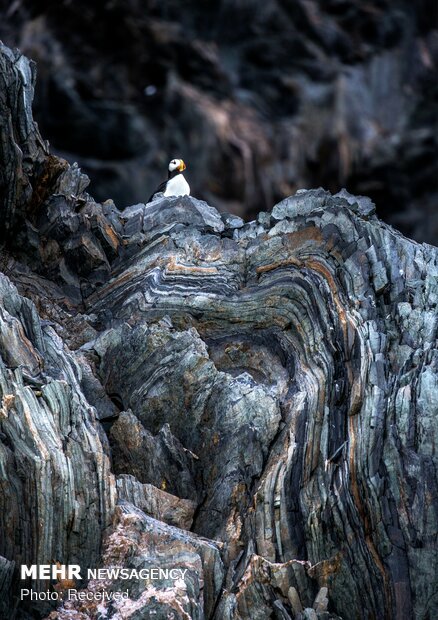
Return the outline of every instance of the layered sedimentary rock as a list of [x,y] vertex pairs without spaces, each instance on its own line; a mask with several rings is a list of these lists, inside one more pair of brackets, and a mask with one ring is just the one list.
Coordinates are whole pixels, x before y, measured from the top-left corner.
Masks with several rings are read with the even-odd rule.
[[[67,557],[73,564],[94,563],[99,559],[101,532],[110,524],[116,501],[115,482],[106,448],[107,440],[80,386],[81,372],[73,356],[50,325],[42,323],[32,302],[20,296],[8,278],[0,276],[0,321],[1,441],[0,445],[2,557],[19,565],[57,563]],[[3,592],[6,619],[15,607],[9,597],[14,591]],[[2,570],[11,568],[3,565]]]
[[[119,212],[112,203],[98,204],[85,192],[86,180],[77,168],[63,166],[47,180],[36,207],[30,198],[8,212],[16,233],[7,237],[2,250],[0,337],[1,369],[1,407],[0,589],[11,594],[2,607],[6,618],[18,608],[18,618],[137,618],[146,616],[224,620],[344,618],[431,618],[438,615],[436,531],[436,470],[438,249],[412,242],[379,220],[372,201],[343,192],[333,195],[321,189],[297,192],[247,224],[193,197],[163,198]],[[47,605],[17,601],[19,581],[15,563],[80,563],[82,568],[179,569],[187,572],[179,579],[94,579],[76,584],[84,594],[128,590],[128,598],[118,602],[68,601]],[[2,50],[7,72],[28,61]],[[5,181],[18,184],[24,173],[15,166]],[[9,111],[13,124],[21,111],[12,104]],[[27,87],[15,73],[18,96]]]

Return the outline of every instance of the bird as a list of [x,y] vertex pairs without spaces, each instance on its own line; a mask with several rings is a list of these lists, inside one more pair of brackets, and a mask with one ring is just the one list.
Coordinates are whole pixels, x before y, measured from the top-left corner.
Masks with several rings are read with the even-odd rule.
[[150,197],[147,202],[151,202],[156,194],[163,193],[165,197],[174,196],[190,195],[190,187],[183,174],[182,173],[186,168],[186,163],[181,159],[175,158],[170,161],[168,168],[168,179],[159,185]]

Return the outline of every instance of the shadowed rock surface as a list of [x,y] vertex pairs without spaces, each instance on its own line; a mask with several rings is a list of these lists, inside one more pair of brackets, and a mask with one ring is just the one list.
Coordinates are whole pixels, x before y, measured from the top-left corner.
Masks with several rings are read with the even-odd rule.
[[[10,147],[0,152],[5,192],[20,186],[29,188],[1,205],[9,230],[2,246],[0,290],[0,478],[0,592],[3,617],[65,619],[140,618],[155,610],[157,618],[233,620],[295,619],[432,618],[438,615],[436,431],[438,368],[437,337],[438,249],[411,241],[378,219],[371,199],[317,189],[297,192],[247,224],[236,217],[222,216],[205,202],[189,197],[156,200],[119,212],[111,202],[98,204],[84,191],[88,181],[81,172],[38,148],[28,158],[26,171],[17,163],[27,144],[19,132],[5,133]],[[43,603],[19,602],[18,564],[51,563],[81,564],[84,575],[88,567],[187,568],[183,580],[95,580],[76,584],[87,592],[129,590],[126,601]],[[1,112],[14,128],[27,121],[30,141],[37,133],[31,114],[32,84],[26,58],[0,48],[4,78],[11,86]],[[33,587],[44,591],[50,584],[39,582]],[[52,173],[41,177],[45,165]],[[60,592],[65,583],[51,585]]]
[[168,0],[115,0],[60,2],[21,0],[0,8],[0,39],[38,61],[39,73],[35,114],[46,139],[70,161],[78,161],[93,180],[93,193],[100,201],[111,197],[120,208],[143,200],[159,185],[170,157],[183,157],[188,163],[187,175],[194,194],[223,210],[253,218],[299,188],[323,185],[333,192],[344,185],[353,193],[370,195],[379,206],[380,216],[417,240],[435,243],[438,236],[438,110],[438,9],[435,0],[412,2],[401,0],[218,0],[211,2]]

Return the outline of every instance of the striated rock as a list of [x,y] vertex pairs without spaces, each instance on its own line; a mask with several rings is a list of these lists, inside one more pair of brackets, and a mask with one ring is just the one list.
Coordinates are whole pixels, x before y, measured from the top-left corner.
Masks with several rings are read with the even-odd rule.
[[[267,387],[257,384],[248,372],[232,378],[228,373],[218,372],[208,356],[207,348],[194,329],[179,331],[160,324],[148,327],[139,320],[134,328],[124,323],[116,336],[113,329],[98,340],[95,346],[101,362],[102,381],[109,391],[120,394],[122,402],[128,405],[145,426],[156,432],[166,423],[187,451],[183,456],[188,461],[193,453],[199,457],[193,463],[197,482],[195,488],[202,489],[197,531],[212,538],[217,538],[229,528],[228,519],[241,520],[240,513],[247,508],[252,496],[248,493],[252,478],[261,475],[264,457],[277,429],[280,418],[279,409]],[[135,445],[136,439],[125,441],[133,434],[127,428],[118,439],[116,458],[116,471],[123,471],[117,465],[119,453],[126,441],[126,452],[134,462],[134,469],[128,469],[144,482],[150,482],[186,497],[193,497],[181,488],[184,478],[181,474],[186,468],[163,467],[164,460],[147,447],[153,439],[140,429],[141,444]],[[154,479],[137,470],[153,470]],[[161,483],[156,479],[161,468],[163,478]],[[112,359],[119,358],[120,365],[114,366]],[[119,420],[111,431],[118,433]],[[145,456],[135,455],[139,449]]]
[[313,607],[317,613],[323,613],[327,611],[328,601],[328,587],[322,587],[318,593],[315,599]]
[[112,450],[113,466],[116,474],[131,474],[137,478],[139,482],[153,484],[154,486],[183,498],[197,499],[196,486],[194,480],[194,455],[187,450],[170,431],[169,425],[164,425],[155,436],[143,426],[139,419],[131,411],[122,412],[110,430],[110,442]]
[[[0,275],[0,331],[2,343],[0,347],[0,392],[2,404],[0,455],[1,487],[0,502],[1,554],[6,560],[0,566],[1,576],[0,583],[11,584],[11,562],[18,564],[45,564],[55,562],[88,565],[96,563],[99,557],[101,532],[110,524],[116,501],[115,481],[104,449],[105,439],[93,410],[86,400],[80,387],[81,371],[72,354],[50,326],[42,324],[32,302],[20,296],[7,277]],[[14,587],[4,592],[5,596],[16,595],[19,582],[14,578]],[[10,599],[2,605],[10,612],[18,603]],[[49,582],[32,583],[34,587],[45,589]],[[43,604],[33,610],[36,615],[46,608]]]
[[438,233],[436,210],[438,195],[437,87],[436,72],[438,60],[436,3],[431,0],[407,3],[401,0],[299,0],[262,3],[255,0],[203,2],[186,0],[183,12],[177,0],[90,3],[85,0],[57,4],[55,11],[45,3],[23,0],[5,7],[0,24],[0,40],[17,47],[38,62],[39,74],[35,114],[41,129],[56,150],[70,161],[78,161],[93,180],[93,193],[100,201],[111,197],[120,208],[143,201],[156,188],[171,156],[183,156],[189,164],[187,173],[194,195],[227,211],[251,218],[300,188],[323,185],[335,193],[345,184],[353,193],[370,195],[384,218],[418,240],[434,243]]
[[[47,197],[15,222],[17,235],[5,239],[2,249],[0,287],[0,557],[0,592],[10,591],[1,611],[25,618],[137,618],[153,612],[183,619],[242,620],[261,618],[432,618],[438,615],[436,532],[436,471],[438,249],[412,242],[379,220],[369,200],[342,192],[335,196],[321,189],[300,192],[274,206],[273,211],[241,226],[194,197],[159,199],[148,205],[137,204],[122,214],[110,202],[99,206],[85,192],[86,181],[78,168],[67,168],[55,179],[47,180]],[[76,584],[84,592],[129,590],[125,601],[51,604],[18,600],[18,564],[58,562],[89,568],[187,568],[182,579],[98,579]],[[51,584],[33,583],[35,590],[51,588]],[[12,184],[23,172],[9,175]]]
[[182,529],[190,530],[193,520],[193,516],[196,506],[194,502],[176,497],[150,484],[141,484],[135,477],[127,475],[121,475],[117,477],[116,484],[119,498],[133,504],[147,514],[159,520]]
[[11,603],[11,591],[15,564],[13,561],[9,561],[3,557],[0,557],[0,617],[7,618],[10,614],[12,606]]
[[298,593],[296,589],[292,585],[288,590],[288,597],[292,610],[292,612],[296,615],[302,612],[303,610],[300,598]]
[[0,121],[2,150],[1,155],[2,165],[0,169],[0,202],[2,206],[2,220],[1,239],[13,233],[17,223],[42,197],[47,191],[46,185],[50,167],[50,160],[47,146],[42,139],[32,115],[32,104],[35,81],[35,64],[29,61],[18,52],[14,52],[0,42]]
[[[111,580],[92,579],[88,582],[86,593],[128,591],[129,597],[120,601],[88,602],[67,602],[49,616],[50,620],[66,620],[81,612],[85,618],[94,618],[98,615],[132,618],[139,617],[156,617],[199,620],[205,617],[211,617],[215,602],[219,594],[223,576],[223,567],[217,547],[209,541],[169,526],[148,517],[127,502],[116,508],[114,529],[104,542],[103,551],[103,566],[109,568],[123,567],[139,571],[163,570],[159,578]],[[176,580],[169,577],[169,570],[177,570],[179,575]]]

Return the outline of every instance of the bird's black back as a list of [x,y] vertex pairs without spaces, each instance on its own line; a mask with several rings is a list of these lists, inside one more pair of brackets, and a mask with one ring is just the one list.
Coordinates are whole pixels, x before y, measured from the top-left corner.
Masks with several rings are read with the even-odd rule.
[[168,172],[168,178],[167,180],[162,182],[151,195],[148,200],[146,204],[148,204],[153,198],[155,194],[165,191],[168,180],[169,180],[180,174],[180,172],[177,168],[176,170]]
[[152,201],[152,200],[156,193],[164,192],[166,188],[167,182],[167,180],[161,183],[151,195],[148,200],[146,204]]

